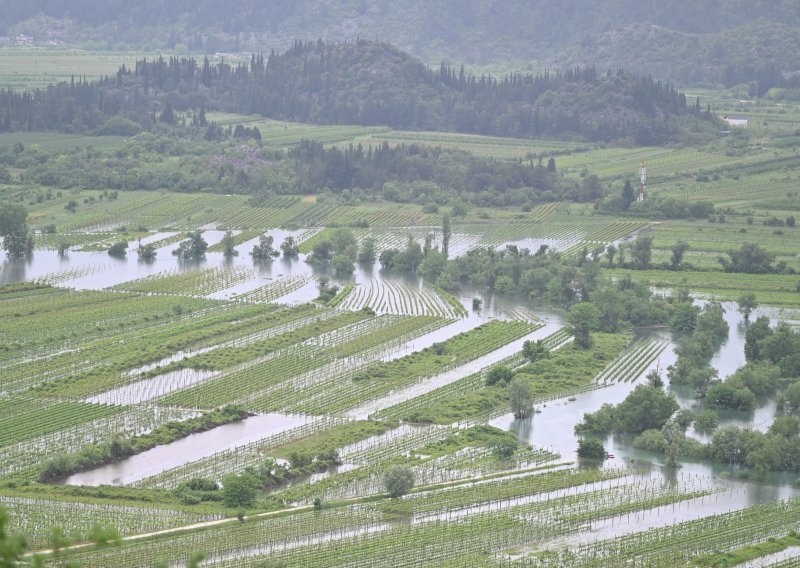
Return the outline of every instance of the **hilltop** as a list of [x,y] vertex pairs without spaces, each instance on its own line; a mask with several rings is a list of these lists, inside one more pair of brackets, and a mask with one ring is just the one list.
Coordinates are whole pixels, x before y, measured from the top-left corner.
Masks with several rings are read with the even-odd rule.
[[[620,70],[614,73],[598,73],[593,67],[535,74],[512,74],[499,78],[486,75],[477,76],[444,64],[433,70],[390,44],[362,40],[342,43],[298,42],[285,53],[254,54],[249,64],[211,63],[208,59],[176,58],[137,61],[133,68],[122,67],[116,75],[97,82],[71,81],[29,94],[5,92],[0,95],[0,108],[9,108],[0,128],[7,130],[35,130],[90,131],[103,128],[109,119],[123,118],[149,129],[156,120],[170,124],[178,121],[175,113],[220,110],[310,123],[333,124],[385,125],[400,129],[459,132],[528,138],[542,136],[652,145],[679,142],[714,131],[715,119],[695,101],[689,104],[685,96],[668,84]],[[154,103],[160,112],[156,117]]]

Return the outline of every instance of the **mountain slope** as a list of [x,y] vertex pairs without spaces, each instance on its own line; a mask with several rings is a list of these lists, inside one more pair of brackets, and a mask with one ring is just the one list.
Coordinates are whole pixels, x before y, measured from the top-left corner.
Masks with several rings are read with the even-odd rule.
[[[587,63],[606,69],[621,63],[640,72],[652,66],[658,76],[673,80],[716,81],[715,63],[700,64],[701,73],[692,73],[691,65],[727,51],[737,54],[737,39],[747,44],[766,38],[791,47],[787,53],[777,52],[781,70],[794,70],[798,47],[791,32],[800,28],[800,4],[792,0],[607,0],[601,3],[590,0],[450,0],[380,2],[372,0],[241,0],[228,7],[208,0],[5,0],[0,17],[0,33],[27,33],[42,39],[55,39],[75,43],[90,40],[102,46],[126,45],[173,49],[177,46],[200,52],[287,49],[297,38],[320,38],[328,40],[378,39],[389,42],[427,62],[446,60],[471,65],[502,65],[506,68],[545,69],[560,61]],[[633,41],[634,50],[616,50],[613,38],[621,35]],[[678,55],[687,53],[686,45],[696,45],[698,49],[689,53],[690,63]],[[751,28],[758,19],[771,27]],[[636,65],[635,58],[647,60]]]

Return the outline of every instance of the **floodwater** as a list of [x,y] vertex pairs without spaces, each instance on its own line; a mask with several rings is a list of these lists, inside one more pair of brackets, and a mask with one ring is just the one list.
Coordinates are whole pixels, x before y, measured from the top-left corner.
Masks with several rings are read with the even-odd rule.
[[389,394],[381,398],[366,403],[347,412],[348,417],[360,420],[366,419],[371,415],[379,411],[409,399],[419,396],[468,376],[521,351],[524,341],[534,341],[545,337],[561,329],[565,323],[557,314],[551,314],[545,325],[526,335],[474,360]]
[[302,425],[310,421],[308,416],[273,413],[253,416],[239,422],[223,425],[213,429],[192,435],[169,444],[159,446],[116,463],[110,464],[90,471],[71,475],[64,483],[68,485],[86,485],[90,486],[109,485],[126,485],[181,465],[207,457],[224,450],[259,440]]
[[[591,529],[548,544],[545,548],[582,544],[719,513],[723,513],[770,501],[800,496],[800,491],[790,474],[773,474],[767,482],[737,480],[739,469],[722,464],[707,462],[680,460],[679,474],[707,478],[715,484],[722,484],[732,488],[723,500],[713,496],[643,512],[625,519],[616,518],[592,523]],[[660,370],[669,390],[676,393],[680,405],[685,408],[696,408],[696,404],[684,388],[669,386],[666,368],[677,359],[672,342],[669,347],[633,381],[620,383],[542,404],[532,418],[519,422],[510,413],[493,420],[490,424],[516,433],[521,441],[557,452],[566,460],[578,460],[576,452],[578,440],[574,432],[575,425],[582,420],[584,413],[597,411],[603,403],[618,404],[641,382],[649,371],[656,368]],[[632,436],[609,435],[604,442],[607,452],[615,456],[604,461],[602,468],[632,467],[640,478],[660,477],[667,480],[669,475],[663,455],[633,448]],[[710,362],[718,371],[720,377],[725,377],[745,363],[743,352],[746,326],[734,303],[724,303],[725,318],[730,328],[728,338]],[[775,418],[775,400],[766,400],[753,412],[720,412],[720,425],[753,426],[764,432]],[[687,434],[705,442],[710,438],[696,434],[691,428]],[[652,333],[669,338],[668,331],[644,331],[640,334]],[[751,322],[760,314],[751,314]]]

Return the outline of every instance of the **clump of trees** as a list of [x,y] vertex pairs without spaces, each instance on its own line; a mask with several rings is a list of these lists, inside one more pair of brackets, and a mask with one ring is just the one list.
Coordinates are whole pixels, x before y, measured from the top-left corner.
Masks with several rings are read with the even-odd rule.
[[269,235],[260,235],[258,244],[254,245],[250,253],[253,258],[259,260],[271,260],[275,257],[280,255],[280,252],[275,250],[273,247],[274,238]]
[[650,429],[658,429],[662,428],[679,407],[674,396],[666,393],[662,388],[646,384],[639,384],[619,405],[604,404],[597,412],[585,414],[582,421],[574,427],[577,434],[641,433]]
[[793,274],[795,270],[786,265],[785,261],[781,261],[774,265],[773,263],[775,256],[759,245],[754,243],[743,243],[738,250],[731,250],[727,252],[728,257],[719,257],[719,261],[722,267],[725,272],[733,272],[755,274],[767,274],[776,273]]
[[700,311],[689,302],[679,305],[672,320],[673,330],[678,336],[678,345],[676,349],[678,360],[668,368],[671,384],[689,384],[702,400],[718,374],[709,364],[711,357],[727,336],[729,331],[728,325],[724,318],[724,310],[719,302],[708,302]]
[[182,241],[177,249],[173,250],[172,254],[182,260],[197,259],[204,257],[208,246],[207,242],[202,238],[202,231],[197,230],[189,233],[186,240]]

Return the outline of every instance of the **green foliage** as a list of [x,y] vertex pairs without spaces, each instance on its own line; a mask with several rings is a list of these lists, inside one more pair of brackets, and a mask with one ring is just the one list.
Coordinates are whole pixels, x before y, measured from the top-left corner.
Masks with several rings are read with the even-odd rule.
[[251,508],[255,505],[258,488],[258,480],[252,473],[246,472],[240,475],[228,475],[223,478],[223,501],[226,507],[237,509],[243,508],[246,509]]
[[517,375],[510,383],[508,387],[508,396],[515,418],[520,419],[524,419],[530,417],[533,412],[533,395],[529,381],[525,379],[522,375]]
[[745,321],[749,320],[749,316],[752,311],[758,307],[758,303],[755,294],[751,292],[742,294],[737,301],[739,305],[739,311],[743,314]]
[[659,388],[640,384],[629,394],[623,402],[615,406],[605,403],[597,412],[585,414],[582,422],[575,426],[576,432],[581,433],[605,434],[610,432],[627,433],[640,433],[649,429],[660,429],[679,407],[673,395],[669,395]]
[[779,270],[771,264],[774,260],[774,255],[770,253],[765,249],[757,244],[753,243],[745,243],[737,250],[731,250],[727,253],[730,258],[719,257],[719,261],[725,272],[730,272],[756,274],[771,274]]
[[111,246],[108,250],[108,254],[113,257],[124,257],[126,253],[128,246],[128,242],[124,240],[116,243]]
[[495,366],[486,374],[486,384],[491,386],[492,385],[501,384],[508,385],[514,376],[513,371],[507,367],[503,366]]
[[391,468],[384,474],[384,484],[387,492],[391,498],[398,498],[408,493],[413,488],[415,479],[413,471],[407,467],[398,465]]
[[221,243],[223,247],[223,256],[228,257],[237,256],[239,252],[234,249],[236,244],[232,232],[229,230],[224,233]]
[[606,452],[603,443],[599,440],[591,438],[581,438],[579,440],[577,452],[578,456],[582,458],[601,460],[606,458]]
[[173,250],[172,254],[183,260],[190,259],[197,259],[203,257],[208,247],[208,245],[202,237],[202,231],[198,231],[190,232],[187,236],[187,239],[181,242],[178,249]]
[[27,549],[27,539],[21,535],[9,534],[6,527],[9,521],[8,514],[4,507],[0,507],[0,566],[11,568],[18,565]]
[[24,206],[18,204],[6,203],[0,204],[0,234],[3,238],[3,246],[10,258],[19,258],[32,251],[28,230],[27,221],[28,213]]
[[576,345],[582,348],[587,349],[592,346],[592,341],[591,332],[597,329],[599,322],[599,313],[597,307],[593,304],[584,302],[573,305],[570,309],[567,315],[567,321],[570,327],[570,332],[574,335]]
[[670,321],[671,330],[675,333],[684,334],[690,334],[695,330],[697,319],[701,309],[689,302],[683,302],[678,304]]
[[260,235],[258,244],[254,245],[250,253],[253,258],[259,260],[272,260],[274,256],[279,256],[280,252],[276,251],[273,247],[274,238],[269,235]]

